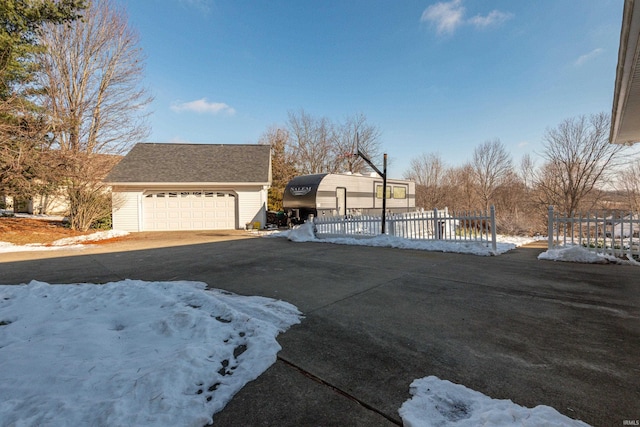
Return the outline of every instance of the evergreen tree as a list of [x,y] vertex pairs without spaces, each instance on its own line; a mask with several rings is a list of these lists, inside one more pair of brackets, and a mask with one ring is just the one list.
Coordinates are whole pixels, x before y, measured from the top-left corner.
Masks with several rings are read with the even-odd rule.
[[38,88],[34,83],[34,78],[39,66],[35,58],[36,54],[44,49],[37,36],[37,30],[47,23],[63,24],[80,18],[80,13],[85,7],[85,0],[1,0],[0,5],[0,193],[26,196],[42,191],[49,183],[49,173],[56,160],[47,153],[48,143],[48,121],[44,112],[33,101],[32,96],[38,92]]

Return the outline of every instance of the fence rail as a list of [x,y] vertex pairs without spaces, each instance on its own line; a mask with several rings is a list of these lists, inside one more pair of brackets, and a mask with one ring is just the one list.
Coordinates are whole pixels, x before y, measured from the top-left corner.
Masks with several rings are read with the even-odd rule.
[[570,246],[579,245],[593,252],[611,255],[622,258],[627,257],[640,258],[640,215],[636,213],[602,212],[590,212],[573,216],[562,215],[554,211],[553,206],[549,206],[548,216],[548,250],[562,246]]
[[[480,242],[492,247],[496,251],[495,210],[493,205],[489,212],[464,212],[451,214],[447,209],[441,210],[436,209],[427,211],[389,215],[386,219],[386,234],[407,239],[420,240],[433,240],[457,242]],[[322,216],[313,219],[317,234],[322,235],[355,236],[375,236],[381,234],[381,217],[375,216]]]

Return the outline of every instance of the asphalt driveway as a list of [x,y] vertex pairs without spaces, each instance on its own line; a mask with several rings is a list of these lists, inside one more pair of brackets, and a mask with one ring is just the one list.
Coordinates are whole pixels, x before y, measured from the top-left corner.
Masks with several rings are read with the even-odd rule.
[[257,238],[241,233],[147,233],[105,246],[79,251],[0,254],[0,284],[19,284],[35,279],[51,283],[106,282],[128,278],[147,280],[200,280],[214,287],[246,295],[260,295],[282,299],[295,305],[305,314],[305,320],[277,338],[283,348],[276,363],[258,379],[246,385],[214,420],[214,426],[352,425],[401,425],[397,410],[408,397],[411,380],[432,375],[461,384],[495,398],[510,399],[523,406],[549,405],[566,415],[596,426],[622,426],[624,420],[640,420],[640,268],[631,266],[571,264],[536,260],[542,249],[522,248],[494,257],[311,243],[294,243],[278,238]]

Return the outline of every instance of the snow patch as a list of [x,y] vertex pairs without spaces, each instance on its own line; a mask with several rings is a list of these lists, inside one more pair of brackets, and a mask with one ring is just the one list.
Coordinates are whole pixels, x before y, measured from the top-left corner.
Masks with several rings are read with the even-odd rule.
[[551,407],[541,405],[531,409],[516,404],[509,400],[493,399],[481,393],[458,384],[432,376],[414,380],[410,386],[410,391],[413,397],[402,405],[398,412],[402,418],[404,427],[474,427],[481,426],[504,427],[536,427],[540,426],[559,427],[589,427],[584,422],[574,420],[563,415]]
[[570,262],[604,264],[613,263],[618,264],[623,262],[623,261],[611,255],[595,253],[581,246],[570,246],[562,248],[552,249],[538,255],[538,259],[543,260],[548,260]]
[[280,346],[275,339],[277,335],[300,321],[301,313],[292,304],[263,297],[244,297],[220,290],[205,290],[206,284],[198,282],[150,282],[127,280],[103,285],[91,284],[56,285],[33,281],[27,285],[0,285],[0,416],[3,425],[134,425],[139,426],[176,425],[200,427],[208,423],[247,382],[256,378],[275,362]]
[[296,242],[306,242],[317,241],[314,229],[314,224],[311,222],[306,222],[289,230],[284,232],[286,237],[291,241]]
[[514,249],[518,246],[535,241],[531,238],[522,238],[511,236],[498,236],[497,240],[496,251],[491,250],[490,243],[470,242],[455,242],[431,240],[414,240],[386,235],[381,235],[370,237],[325,237],[319,238],[315,235],[313,223],[308,222],[288,230],[270,234],[263,237],[284,237],[294,242],[317,242],[361,246],[384,247],[456,253],[471,254],[483,256],[498,255]]

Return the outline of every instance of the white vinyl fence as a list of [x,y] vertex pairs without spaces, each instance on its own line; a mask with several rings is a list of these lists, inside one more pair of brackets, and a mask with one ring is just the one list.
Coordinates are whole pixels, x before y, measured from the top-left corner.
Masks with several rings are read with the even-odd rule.
[[[447,209],[397,214],[391,214],[386,217],[386,235],[417,240],[439,240],[455,242],[482,242],[496,251],[495,210],[493,205],[489,212],[464,212],[451,214]],[[322,216],[313,219],[317,235],[358,237],[375,236],[381,234],[381,216]]]
[[637,260],[640,258],[640,215],[636,213],[596,212],[582,213],[571,217],[554,212],[553,206],[550,206],[548,216],[548,249],[566,246],[579,245],[593,252],[607,254],[622,258],[631,257]]

